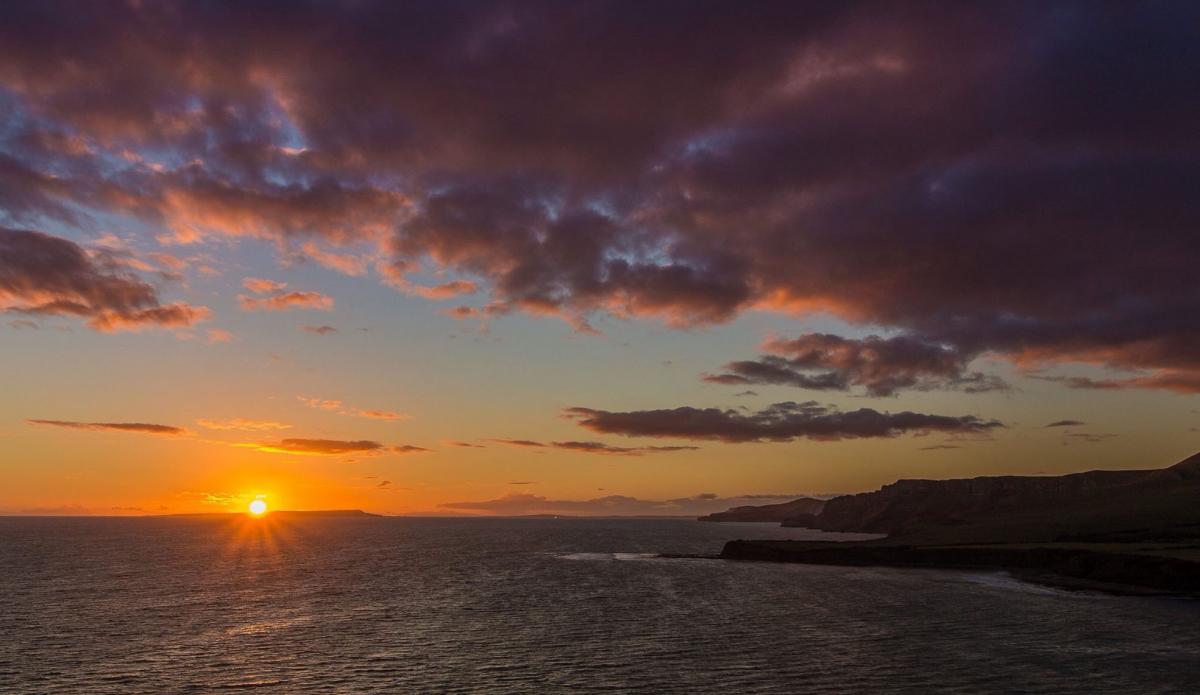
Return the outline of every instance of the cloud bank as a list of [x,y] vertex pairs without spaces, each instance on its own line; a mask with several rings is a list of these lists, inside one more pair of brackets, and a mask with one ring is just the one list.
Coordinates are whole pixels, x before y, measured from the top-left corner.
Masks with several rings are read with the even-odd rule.
[[73,316],[85,319],[90,328],[106,332],[136,330],[144,328],[186,328],[209,317],[211,313],[208,308],[180,302],[163,304],[157,289],[137,276],[125,266],[101,253],[91,253],[72,241],[35,231],[0,228],[0,311],[36,316]]
[[[438,298],[477,292],[479,300],[452,310],[461,316],[553,315],[587,331],[606,316],[653,318],[679,327],[720,323],[756,308],[798,315],[824,311],[946,353],[913,368],[895,345],[846,367],[841,356],[866,354],[854,344],[796,364],[792,352],[730,367],[727,378],[832,388],[846,384],[879,394],[968,379],[959,361],[986,352],[1028,367],[1079,361],[1130,372],[1103,385],[1200,393],[1200,298],[1193,260],[1200,256],[1200,91],[1195,88],[1200,7],[1193,3],[790,3],[678,5],[496,1],[471,4],[369,2],[259,6],[246,4],[9,2],[0,7],[0,111],[11,126],[0,133],[0,204],[6,225],[79,225],[114,215],[157,230],[163,244],[199,243],[212,238],[255,238],[353,275],[371,268],[399,289]],[[9,229],[0,248],[0,289],[6,310],[79,316],[99,330],[190,325],[207,315],[203,307],[164,303],[141,281],[97,267],[68,242]],[[329,308],[328,297],[283,292],[242,301],[248,309]],[[446,276],[438,287],[415,282],[422,270]]]
[[984,435],[1004,426],[1001,422],[970,416],[945,416],[910,412],[884,413],[868,408],[843,412],[811,401],[802,403],[784,402],[774,404],[765,409],[747,414],[731,409],[681,407],[672,409],[614,412],[581,407],[568,408],[565,413],[583,427],[599,433],[644,437],[666,437],[696,440],[712,440],[734,443],[770,441],[782,442],[803,438],[822,441],[863,438],[889,438],[906,434],[943,433],[973,435]]

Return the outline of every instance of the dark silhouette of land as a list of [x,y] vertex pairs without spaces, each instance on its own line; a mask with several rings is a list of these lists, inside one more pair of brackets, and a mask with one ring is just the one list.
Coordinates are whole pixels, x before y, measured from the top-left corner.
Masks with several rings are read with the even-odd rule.
[[708,522],[774,522],[779,523],[798,518],[807,518],[807,516],[819,514],[825,504],[825,500],[803,497],[788,502],[768,505],[752,505],[735,507],[726,511],[701,516],[697,520]]
[[1200,593],[1200,457],[1199,453],[1171,467],[1157,470],[1097,471],[1060,476],[1007,476],[949,480],[901,480],[873,492],[837,497],[827,501],[818,512],[790,516],[782,524],[834,531],[889,534],[884,539],[848,543],[738,540],[725,545],[722,558],[832,564],[1009,569],[1037,580],[1113,590]]
[[[355,509],[345,509],[343,510],[319,510],[305,511],[283,510],[270,510],[262,517],[285,518],[324,517],[377,517],[382,516]],[[158,515],[170,517],[199,517],[203,518],[214,517],[241,517],[248,516],[248,512],[212,512],[208,513],[186,513]]]

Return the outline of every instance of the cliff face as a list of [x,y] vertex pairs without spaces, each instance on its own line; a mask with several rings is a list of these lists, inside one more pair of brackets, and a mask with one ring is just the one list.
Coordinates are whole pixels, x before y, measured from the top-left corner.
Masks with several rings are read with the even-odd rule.
[[1052,477],[1009,476],[946,480],[901,480],[870,493],[843,496],[829,500],[817,516],[801,516],[785,521],[784,525],[811,526],[825,530],[885,533],[896,537],[919,533],[931,539],[938,536],[984,540],[1049,540],[1072,535],[1125,532],[1134,529],[1197,524],[1196,533],[1200,536],[1200,454],[1163,470],[1097,471]]
[[819,513],[825,504],[824,500],[809,498],[801,498],[780,504],[735,507],[729,510],[700,517],[699,521],[720,522],[773,522],[777,523],[803,515],[814,515]]

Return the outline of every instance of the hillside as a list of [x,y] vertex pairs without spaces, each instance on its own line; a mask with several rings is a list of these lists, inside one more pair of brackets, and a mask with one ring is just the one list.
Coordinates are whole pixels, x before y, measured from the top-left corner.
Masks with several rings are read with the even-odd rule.
[[825,504],[825,500],[803,497],[788,502],[768,505],[751,505],[735,507],[726,511],[699,517],[699,521],[714,522],[773,522],[778,523],[805,515],[814,515],[819,513]]
[[827,501],[818,515],[801,514],[784,521],[784,525],[814,527],[824,530],[884,533],[915,542],[1042,542],[1058,540],[1176,540],[1200,537],[1200,453],[1163,470],[1094,471],[1061,476],[1007,476],[944,480],[901,480],[870,493],[842,496]]

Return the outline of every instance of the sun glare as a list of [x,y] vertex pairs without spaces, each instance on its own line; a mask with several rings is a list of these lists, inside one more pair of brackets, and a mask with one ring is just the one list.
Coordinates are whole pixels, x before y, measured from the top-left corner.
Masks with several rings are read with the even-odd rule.
[[267,506],[264,500],[260,499],[256,499],[251,501],[248,508],[249,509],[249,513],[255,516],[260,516],[266,513],[267,510]]

